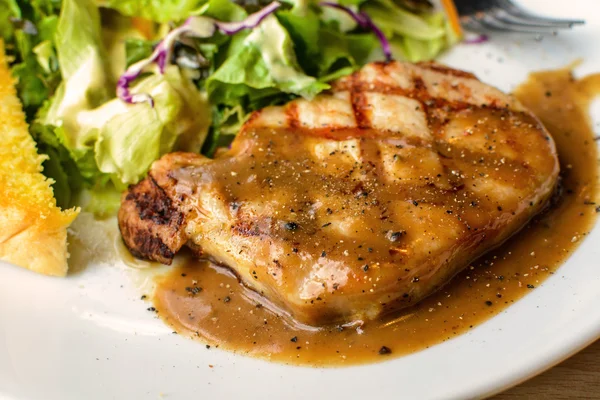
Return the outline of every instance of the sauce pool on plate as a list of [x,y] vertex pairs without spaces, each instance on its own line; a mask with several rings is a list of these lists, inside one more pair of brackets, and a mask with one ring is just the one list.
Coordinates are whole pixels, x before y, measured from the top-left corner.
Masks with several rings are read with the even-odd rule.
[[469,266],[446,286],[423,301],[396,314],[358,326],[329,326],[318,329],[300,325],[273,309],[267,300],[240,284],[236,276],[227,269],[207,262],[190,259],[158,278],[154,298],[154,307],[162,319],[180,333],[200,340],[208,347],[218,347],[244,354],[280,362],[317,366],[348,365],[380,361],[424,349],[463,333],[500,312],[538,286],[559,267],[591,230],[600,211],[597,192],[598,180],[597,147],[588,116],[588,108],[596,93],[600,93],[600,75],[592,75],[580,80],[573,79],[570,69],[533,73],[528,80],[516,89],[515,96],[539,118],[554,137],[561,162],[561,187],[548,210],[535,218],[529,225],[499,248]]

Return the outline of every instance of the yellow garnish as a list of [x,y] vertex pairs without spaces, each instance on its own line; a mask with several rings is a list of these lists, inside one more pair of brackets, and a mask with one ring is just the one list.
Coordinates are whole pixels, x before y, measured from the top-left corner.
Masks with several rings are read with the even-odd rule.
[[453,0],[441,0],[442,5],[444,9],[452,29],[458,37],[462,37],[462,30],[458,13]]
[[154,23],[147,19],[139,17],[133,17],[131,20],[132,26],[138,31],[147,39],[151,39],[155,34]]
[[64,211],[57,207],[51,186],[52,182],[42,174],[42,163],[45,158],[37,153],[36,145],[29,133],[20,101],[17,97],[13,78],[8,67],[4,51],[4,44],[0,39],[0,228],[0,259],[43,274],[58,276],[64,276],[67,271],[67,228],[79,213],[79,209],[72,209]]

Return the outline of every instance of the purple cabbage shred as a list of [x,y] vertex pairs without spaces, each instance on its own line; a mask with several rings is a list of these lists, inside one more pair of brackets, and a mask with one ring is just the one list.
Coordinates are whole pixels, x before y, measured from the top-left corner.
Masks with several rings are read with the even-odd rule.
[[250,29],[255,27],[259,25],[265,18],[271,14],[281,6],[280,2],[274,1],[267,6],[261,10],[248,16],[247,18],[241,21],[235,22],[224,22],[216,21],[215,24],[220,31],[224,34],[229,35],[233,35],[245,29]]
[[359,26],[364,29],[371,30],[377,37],[380,42],[383,52],[387,62],[391,61],[393,58],[389,41],[388,40],[380,29],[379,29],[366,12],[362,11],[356,12],[350,8],[333,2],[321,2],[320,5],[338,9],[345,12],[355,20]]
[[480,44],[489,41],[489,37],[487,35],[483,34],[479,35],[476,35],[478,36],[471,38],[466,38],[464,41],[463,39],[463,43],[468,44]]
[[[149,58],[140,61],[130,66],[119,79],[117,84],[116,93],[118,98],[127,103],[132,104],[144,102],[148,102],[154,108],[154,102],[152,98],[149,94],[143,93],[133,94],[130,90],[130,84],[139,77],[145,69],[153,64],[157,65],[160,73],[164,74],[166,68],[171,57],[171,52],[177,39],[185,36],[201,38],[207,38],[213,36],[217,30],[226,35],[233,35],[245,29],[252,29],[259,25],[265,18],[271,14],[281,6],[280,2],[274,1],[264,8],[250,15],[242,21],[232,22],[224,22],[201,16],[197,17],[190,17],[180,26],[171,31],[160,41]],[[209,29],[200,29],[205,28],[210,24],[212,24]]]

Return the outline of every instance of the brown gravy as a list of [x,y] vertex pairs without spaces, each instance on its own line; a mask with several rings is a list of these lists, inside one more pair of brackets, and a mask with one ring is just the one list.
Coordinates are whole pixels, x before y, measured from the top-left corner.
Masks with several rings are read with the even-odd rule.
[[554,137],[559,152],[563,174],[563,194],[549,211],[536,218],[522,231],[501,247],[470,266],[441,290],[413,307],[379,321],[367,323],[362,327],[332,327],[319,330],[299,327],[272,312],[256,294],[244,288],[228,270],[206,262],[190,260],[158,279],[154,300],[156,310],[163,319],[178,332],[201,340],[207,347],[214,346],[279,362],[317,366],[348,365],[378,361],[424,349],[463,333],[501,311],[539,285],[559,267],[591,229],[600,210],[597,194],[598,171],[597,150],[587,111],[594,95],[600,91],[600,75],[593,75],[580,80],[573,80],[569,69],[536,73],[514,92],[518,99],[538,116]]

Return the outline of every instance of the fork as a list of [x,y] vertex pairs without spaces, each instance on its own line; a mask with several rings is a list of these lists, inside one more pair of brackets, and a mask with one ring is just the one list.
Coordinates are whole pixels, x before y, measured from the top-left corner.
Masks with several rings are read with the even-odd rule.
[[459,15],[461,25],[467,30],[482,33],[489,31],[519,32],[540,34],[547,33],[554,33],[561,29],[568,29],[576,25],[585,24],[584,20],[557,19],[538,16],[530,13],[515,4],[510,0],[453,0]]

